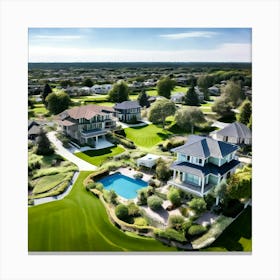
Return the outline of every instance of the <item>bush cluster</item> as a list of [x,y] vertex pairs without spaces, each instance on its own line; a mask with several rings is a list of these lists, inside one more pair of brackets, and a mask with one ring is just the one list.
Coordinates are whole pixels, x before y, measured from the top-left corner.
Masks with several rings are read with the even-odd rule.
[[172,187],[168,193],[167,197],[174,206],[177,207],[181,205],[181,199],[179,190],[176,188]]
[[138,172],[132,176],[136,179],[142,179],[143,177],[143,173],[139,172]]
[[168,151],[173,148],[175,148],[184,144],[185,142],[185,141],[180,139],[172,138],[172,139],[165,141],[160,147],[162,151]]
[[188,230],[188,234],[191,236],[196,236],[201,235],[207,231],[207,228],[201,225],[194,225],[190,226]]
[[116,216],[121,220],[126,221],[128,220],[129,215],[129,211],[127,206],[123,204],[120,204],[116,206],[115,211]]
[[170,241],[175,240],[173,241],[183,242],[187,241],[184,235],[181,233],[173,229],[169,228],[165,230],[156,230],[154,233],[155,235],[159,237],[168,239]]
[[147,202],[148,206],[154,211],[158,210],[160,209],[163,202],[163,200],[157,196],[155,195],[151,195],[153,196],[148,197]]

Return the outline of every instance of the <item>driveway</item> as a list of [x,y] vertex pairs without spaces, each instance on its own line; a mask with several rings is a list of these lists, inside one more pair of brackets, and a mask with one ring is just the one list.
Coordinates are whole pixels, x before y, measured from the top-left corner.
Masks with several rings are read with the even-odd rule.
[[61,141],[58,140],[55,135],[56,132],[54,131],[50,131],[52,132],[47,133],[47,135],[49,139],[53,144],[55,147],[57,155],[58,154],[75,164],[77,165],[80,171],[88,171],[95,170],[98,168],[97,167],[77,157],[62,145]]

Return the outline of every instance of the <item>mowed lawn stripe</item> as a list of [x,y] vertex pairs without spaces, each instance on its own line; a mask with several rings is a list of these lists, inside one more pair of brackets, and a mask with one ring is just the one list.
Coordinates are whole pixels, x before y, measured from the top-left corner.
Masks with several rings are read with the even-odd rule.
[[143,147],[149,148],[154,146],[167,138],[171,133],[167,131],[166,131],[159,127],[153,124],[152,124],[141,127],[130,127],[125,129],[126,137],[131,140],[137,145]]
[[43,204],[28,208],[28,240],[29,251],[175,251],[175,248],[165,246],[152,238],[148,239],[137,239],[124,233],[117,228],[110,222],[105,209],[100,200],[85,190],[82,184],[83,180],[92,172],[81,172],[72,190],[68,196],[62,200],[49,203]]

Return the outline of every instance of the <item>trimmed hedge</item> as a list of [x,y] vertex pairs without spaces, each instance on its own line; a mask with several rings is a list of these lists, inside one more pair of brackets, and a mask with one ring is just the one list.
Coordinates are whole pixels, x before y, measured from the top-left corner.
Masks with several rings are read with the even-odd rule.
[[192,225],[188,230],[188,234],[192,236],[195,236],[200,235],[206,232],[207,230],[208,229],[201,225]]
[[173,229],[160,230],[158,229],[154,231],[155,236],[156,236],[167,239],[170,241],[175,240],[173,241],[183,242],[187,241],[184,235],[181,233]]

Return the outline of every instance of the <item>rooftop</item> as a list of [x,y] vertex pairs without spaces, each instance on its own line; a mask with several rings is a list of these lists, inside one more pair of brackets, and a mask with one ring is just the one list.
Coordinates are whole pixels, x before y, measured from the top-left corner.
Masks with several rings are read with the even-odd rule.
[[117,109],[128,109],[139,108],[141,107],[138,102],[139,101],[125,101],[121,103],[116,103],[116,105],[112,108]]
[[234,137],[239,138],[252,138],[252,134],[250,129],[245,125],[241,123],[237,122],[235,122],[231,124],[220,130],[216,132],[216,134],[224,136]]

